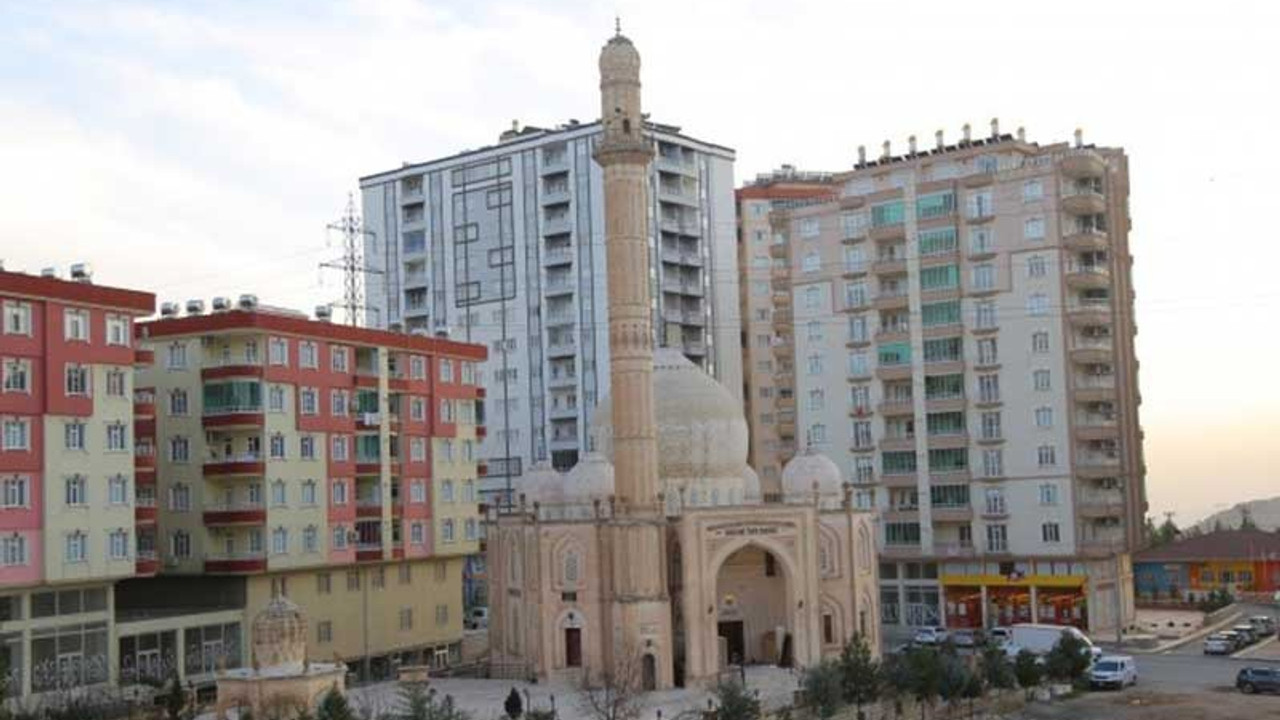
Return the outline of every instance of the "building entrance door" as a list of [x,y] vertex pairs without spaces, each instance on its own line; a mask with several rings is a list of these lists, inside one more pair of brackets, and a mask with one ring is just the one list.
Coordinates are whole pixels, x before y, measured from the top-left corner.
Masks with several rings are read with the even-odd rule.
[[564,632],[566,667],[581,667],[582,663],[581,650],[581,630],[578,628],[566,628]]
[[745,630],[743,620],[723,621],[718,623],[718,634],[726,640],[726,656],[725,661],[730,664],[740,664],[744,662],[745,640]]

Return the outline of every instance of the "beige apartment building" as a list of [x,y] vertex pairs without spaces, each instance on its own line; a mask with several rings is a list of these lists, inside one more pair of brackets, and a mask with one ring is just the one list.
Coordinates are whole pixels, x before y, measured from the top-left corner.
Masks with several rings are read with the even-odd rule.
[[[887,142],[877,160],[861,153],[854,170],[802,184],[804,201],[779,202],[780,182],[768,178],[740,190],[746,389],[751,404],[752,456],[767,492],[766,468],[776,468],[791,454],[809,447],[834,459],[855,489],[856,504],[879,510],[881,609],[887,632],[943,622],[956,628],[1033,621],[1071,623],[1100,632],[1132,617],[1129,555],[1140,543],[1146,505],[1130,271],[1127,157],[1122,149],[1084,145],[1078,131],[1074,141],[1044,145],[999,132],[994,121],[989,136],[974,138],[966,125],[961,142],[920,149],[912,137],[907,154],[893,155]],[[766,293],[761,248],[767,241],[770,260]]]

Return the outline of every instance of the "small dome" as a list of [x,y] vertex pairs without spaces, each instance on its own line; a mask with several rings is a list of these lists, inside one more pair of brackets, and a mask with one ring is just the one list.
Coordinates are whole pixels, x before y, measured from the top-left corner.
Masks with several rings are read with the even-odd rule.
[[755,504],[761,501],[762,497],[761,484],[758,474],[749,465],[743,469],[743,504]]
[[546,505],[559,504],[565,502],[565,478],[563,474],[556,470],[546,461],[542,460],[533,465],[520,482],[519,493],[524,494],[527,502],[532,503],[536,502]]
[[639,77],[640,56],[634,44],[625,36],[618,34],[609,39],[602,49],[599,60],[599,67],[602,79],[621,75],[627,77]]
[[570,502],[586,502],[598,499],[603,501],[614,495],[614,467],[606,457],[596,452],[588,452],[564,477],[563,486],[565,499]]
[[255,617],[252,627],[253,657],[256,666],[263,668],[284,667],[301,667],[306,659],[308,624],[305,616],[299,607],[284,596],[277,596]]
[[840,470],[836,464],[828,457],[811,449],[807,449],[787,463],[783,471],[781,480],[784,497],[788,500],[802,500],[812,498],[816,486],[817,493],[821,496],[835,495],[841,492],[843,482]]

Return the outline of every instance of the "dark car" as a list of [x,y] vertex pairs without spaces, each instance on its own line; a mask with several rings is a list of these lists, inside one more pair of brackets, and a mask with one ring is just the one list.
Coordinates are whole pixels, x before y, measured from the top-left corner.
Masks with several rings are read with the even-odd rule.
[[1247,694],[1252,694],[1260,692],[1273,692],[1280,693],[1280,669],[1255,667],[1241,669],[1237,676],[1236,685],[1239,690]]

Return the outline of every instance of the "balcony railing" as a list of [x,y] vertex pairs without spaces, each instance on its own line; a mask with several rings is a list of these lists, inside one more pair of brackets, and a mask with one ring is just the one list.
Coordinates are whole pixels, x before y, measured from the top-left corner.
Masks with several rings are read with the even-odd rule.
[[215,417],[224,415],[245,414],[255,414],[262,413],[263,409],[261,403],[245,403],[243,404],[235,404],[212,407],[206,406],[203,411],[203,417]]
[[1075,386],[1079,389],[1115,389],[1116,385],[1115,375],[1084,375],[1077,376]]
[[230,454],[210,453],[204,462],[207,465],[213,465],[239,463],[247,463],[264,462],[265,456],[261,453],[234,453]]
[[1077,465],[1094,466],[1118,466],[1120,462],[1120,455],[1119,451],[1087,451],[1077,453],[1076,458]]
[[261,502],[234,502],[230,503],[206,503],[203,507],[204,512],[246,512],[263,511],[267,507]]
[[227,562],[258,561],[267,559],[265,551],[242,551],[244,552],[220,553],[206,553],[205,558],[206,562]]

